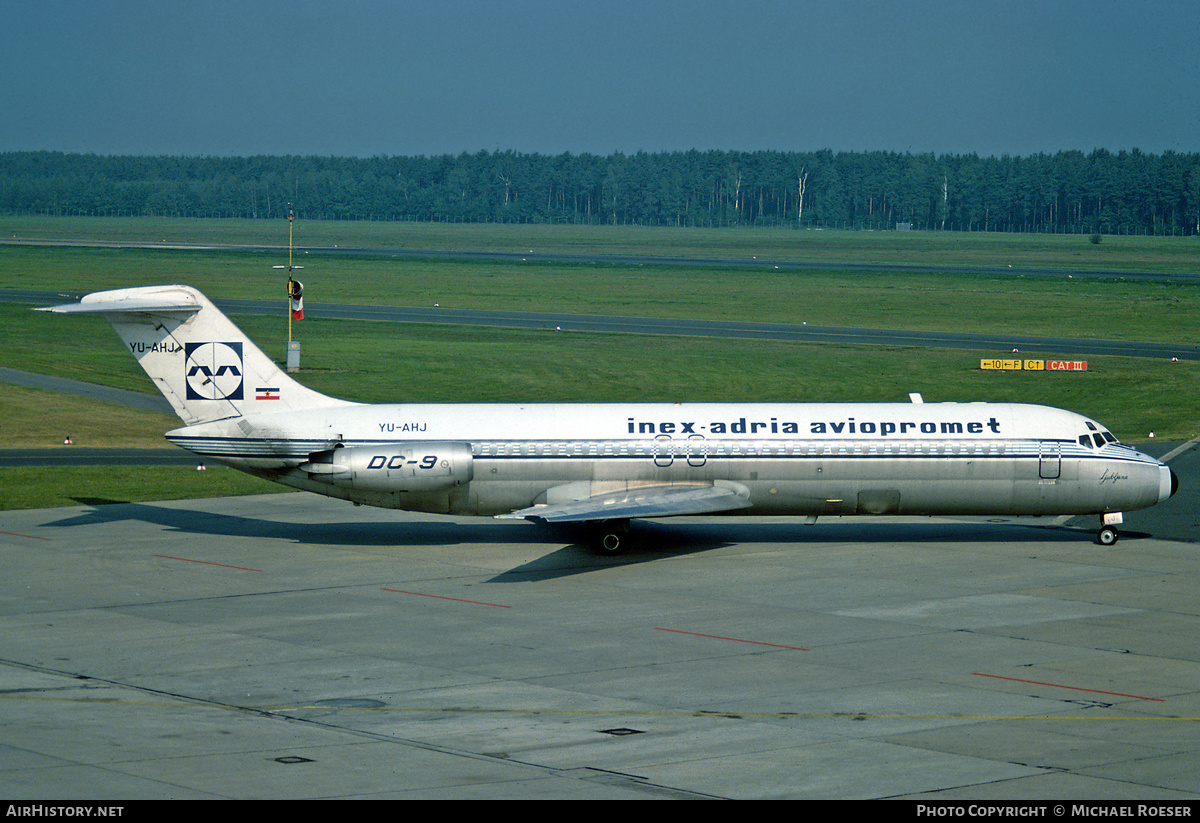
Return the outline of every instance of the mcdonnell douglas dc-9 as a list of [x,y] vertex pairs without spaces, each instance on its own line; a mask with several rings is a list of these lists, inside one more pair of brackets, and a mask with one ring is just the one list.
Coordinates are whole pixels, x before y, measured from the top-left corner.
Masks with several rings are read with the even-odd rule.
[[1099,515],[1099,543],[1115,544],[1123,512],[1153,505],[1175,494],[1178,479],[1166,465],[1120,442],[1100,423],[1068,411],[1036,405],[977,403],[910,403],[680,404],[361,404],[327,397],[292,380],[198,290],[178,285],[101,291],[43,311],[103,314],[185,424],[165,434],[167,440],[197,455],[302,490],[384,508],[592,525],[599,550],[617,552],[631,519],[689,515],[796,515],[814,519],[829,515]]

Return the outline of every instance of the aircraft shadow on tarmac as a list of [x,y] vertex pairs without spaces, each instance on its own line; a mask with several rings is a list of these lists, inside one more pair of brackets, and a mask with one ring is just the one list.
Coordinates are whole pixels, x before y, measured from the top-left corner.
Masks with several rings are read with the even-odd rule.
[[354,547],[389,546],[455,545],[467,542],[529,542],[532,533],[521,529],[519,524],[505,524],[489,520],[471,524],[449,519],[443,521],[397,521],[393,523],[349,520],[342,522],[302,522],[224,514],[210,511],[90,498],[72,498],[82,505],[94,506],[91,511],[46,524],[55,527],[70,527],[132,520],[161,526],[172,531],[217,536],[287,540],[298,544]]
[[[598,556],[591,548],[591,533],[584,525],[503,522],[482,518],[382,522],[354,521],[315,523],[224,514],[210,511],[89,497],[75,497],[76,503],[93,507],[89,511],[45,524],[49,527],[66,528],[129,521],[147,522],[175,532],[226,537],[278,539],[304,545],[338,547],[395,547],[454,546],[477,543],[526,545],[544,543],[558,561],[571,556],[591,568],[644,561],[719,548],[731,542],[729,534],[718,525],[706,526],[638,522],[633,526],[630,550],[617,556]],[[759,539],[752,524],[741,524],[737,539],[774,541],[781,540],[797,541],[801,527],[781,525]]]
[[[495,582],[515,582],[543,579],[706,552],[736,544],[877,543],[1003,542],[1010,540],[1045,543],[1082,543],[1090,539],[1090,529],[1074,528],[1054,520],[1013,523],[1000,520],[898,522],[883,518],[871,521],[830,519],[811,526],[799,520],[687,522],[635,521],[621,554],[601,557],[591,549],[590,532],[583,526],[501,522],[481,518],[384,522],[354,521],[315,523],[251,517],[168,506],[82,497],[74,499],[92,510],[46,524],[51,527],[64,528],[135,520],[190,534],[283,540],[306,546],[355,547],[457,546],[475,543],[500,544],[546,544],[547,554],[496,576]],[[1123,541],[1152,536],[1135,531],[1123,531]]]

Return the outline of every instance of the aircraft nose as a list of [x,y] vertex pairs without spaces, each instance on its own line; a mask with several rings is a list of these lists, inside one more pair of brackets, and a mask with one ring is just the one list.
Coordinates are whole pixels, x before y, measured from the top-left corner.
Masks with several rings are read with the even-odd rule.
[[1160,471],[1160,491],[1159,502],[1163,501],[1173,496],[1177,493],[1179,485],[1179,479],[1177,475],[1173,470],[1166,466],[1161,466]]

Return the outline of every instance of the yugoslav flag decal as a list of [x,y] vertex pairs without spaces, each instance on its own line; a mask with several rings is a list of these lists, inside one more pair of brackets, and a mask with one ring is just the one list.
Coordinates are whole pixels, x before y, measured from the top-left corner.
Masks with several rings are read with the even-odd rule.
[[263,388],[265,387],[256,388],[255,399],[258,400],[276,400],[280,399],[280,389],[277,387]]

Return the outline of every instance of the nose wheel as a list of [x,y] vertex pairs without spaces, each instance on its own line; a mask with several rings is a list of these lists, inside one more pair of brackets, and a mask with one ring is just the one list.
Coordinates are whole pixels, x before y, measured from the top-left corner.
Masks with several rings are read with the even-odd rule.
[[1120,512],[1109,512],[1101,515],[1101,526],[1097,536],[1097,542],[1103,546],[1112,546],[1118,541],[1119,537],[1118,527],[1123,523],[1123,514]]

